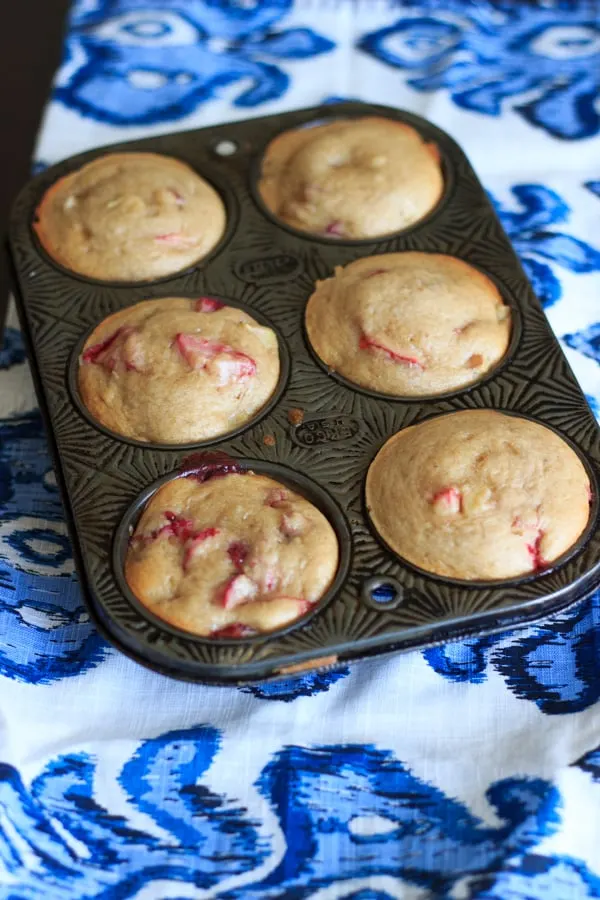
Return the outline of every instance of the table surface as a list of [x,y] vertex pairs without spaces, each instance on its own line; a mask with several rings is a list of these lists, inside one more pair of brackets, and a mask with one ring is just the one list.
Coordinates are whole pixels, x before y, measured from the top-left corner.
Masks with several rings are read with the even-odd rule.
[[[34,144],[42,112],[50,91],[51,80],[60,60],[62,39],[69,3],[65,0],[27,0],[5,4],[2,13],[3,22],[0,31],[0,82],[6,86],[0,93],[0,119],[4,124],[4,139],[0,144],[0,226],[3,237],[6,236],[10,207],[17,193],[29,177]],[[5,320],[10,285],[8,268],[5,257],[0,268],[0,338]],[[37,26],[31,29],[32,18]]]

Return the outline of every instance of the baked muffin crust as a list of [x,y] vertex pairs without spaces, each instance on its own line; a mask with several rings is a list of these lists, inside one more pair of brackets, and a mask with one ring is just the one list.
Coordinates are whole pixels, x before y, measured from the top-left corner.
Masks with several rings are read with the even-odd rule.
[[381,117],[363,117],[290,130],[279,135],[268,145],[263,160],[259,191],[264,203],[271,212],[291,226],[300,230],[333,238],[359,239],[380,236],[404,229],[418,221],[430,212],[441,198],[444,186],[439,154],[435,145],[426,143],[412,126]]
[[242,637],[254,631],[263,632],[283,627],[307,612],[325,594],[336,574],[339,556],[337,536],[325,516],[308,500],[273,479],[251,473],[233,473],[200,482],[190,475],[166,483],[150,500],[132,536],[125,566],[125,577],[135,596],[154,614],[173,625],[194,634],[218,637]]
[[120,435],[142,441],[177,444],[210,439],[233,430],[251,420],[268,401],[276,389],[280,372],[278,341],[274,331],[259,324],[245,312],[211,297],[201,297],[196,299],[176,298],[144,301],[107,317],[86,340],[79,362],[78,380],[80,396],[93,417],[106,427]]
[[60,179],[46,191],[38,207],[33,227],[46,252],[61,265],[83,276],[109,281],[145,281],[173,274],[199,261],[211,251],[223,235],[226,219],[223,202],[215,189],[184,163],[173,158],[150,153],[116,153],[103,156]]
[[542,571],[572,547],[587,526],[590,510],[591,488],[587,473],[577,454],[555,432],[533,421],[491,410],[470,410],[440,416],[403,430],[388,440],[372,462],[366,479],[366,499],[370,518],[381,537],[399,556],[422,569],[438,575],[468,580],[500,580]]
[[498,290],[489,278],[463,261],[447,255],[416,252],[404,252],[363,258],[335,270],[334,277],[318,283],[306,309],[306,326],[309,339],[316,353],[329,368],[362,387],[398,396],[427,396],[462,388],[479,380],[499,362],[507,350],[511,332],[511,315]]

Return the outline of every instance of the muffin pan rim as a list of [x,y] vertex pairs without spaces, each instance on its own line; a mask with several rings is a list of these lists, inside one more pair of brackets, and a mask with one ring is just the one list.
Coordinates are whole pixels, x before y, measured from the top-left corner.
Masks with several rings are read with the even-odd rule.
[[[465,618],[457,617],[442,621],[433,631],[429,639],[423,639],[423,633],[430,631],[424,625],[403,632],[409,636],[395,638],[386,633],[367,640],[358,649],[350,642],[324,650],[329,661],[325,667],[319,665],[321,658],[309,649],[279,660],[279,666],[273,666],[267,679],[261,674],[262,660],[254,661],[241,672],[241,665],[227,664],[219,667],[216,677],[214,666],[196,662],[166,660],[157,653],[157,659],[145,648],[147,655],[132,647],[108,627],[96,608],[90,607],[90,614],[100,633],[127,657],[151,670],[176,680],[209,685],[213,687],[243,687],[248,685],[270,683],[291,678],[287,668],[302,665],[305,672],[310,674],[334,669],[347,664],[374,657],[388,657],[398,652],[419,651],[457,641],[504,633],[514,627],[533,626],[558,613],[566,612],[583,603],[598,584],[590,583],[592,577],[588,574],[573,597],[565,603],[561,594],[552,595],[551,602],[542,612],[540,608],[546,598],[536,597],[518,611],[512,606],[497,624],[492,624],[493,612],[485,611],[472,618],[470,626],[464,626]],[[215,643],[230,646],[236,643],[241,646],[250,639],[222,639]]]

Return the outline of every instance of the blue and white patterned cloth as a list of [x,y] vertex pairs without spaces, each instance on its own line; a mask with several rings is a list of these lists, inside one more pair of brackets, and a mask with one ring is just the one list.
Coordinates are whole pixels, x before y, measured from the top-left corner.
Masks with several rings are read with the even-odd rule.
[[[3,900],[242,898],[402,900],[575,900],[600,897],[600,593],[534,628],[354,665],[330,675],[311,675],[274,686],[240,689],[209,688],[172,681],[136,666],[98,637],[82,604],[56,487],[22,345],[13,317],[0,356],[0,895]],[[377,101],[417,111],[448,131],[463,145],[491,196],[592,406],[600,397],[600,5],[582,0],[530,3],[500,0],[78,0],[72,12],[63,60],[40,134],[36,164],[42,166],[96,145],[345,98]]]

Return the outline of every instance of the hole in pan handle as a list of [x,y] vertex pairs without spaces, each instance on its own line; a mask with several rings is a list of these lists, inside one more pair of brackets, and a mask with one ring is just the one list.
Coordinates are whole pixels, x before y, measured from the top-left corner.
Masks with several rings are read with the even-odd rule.
[[372,576],[364,580],[361,591],[361,598],[364,603],[373,609],[384,610],[396,608],[404,599],[404,588],[395,578],[385,575],[379,576]]
[[212,145],[213,152],[220,157],[228,157],[233,155],[238,151],[239,147],[238,143],[236,141],[227,139],[221,139]]

